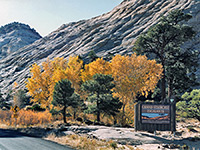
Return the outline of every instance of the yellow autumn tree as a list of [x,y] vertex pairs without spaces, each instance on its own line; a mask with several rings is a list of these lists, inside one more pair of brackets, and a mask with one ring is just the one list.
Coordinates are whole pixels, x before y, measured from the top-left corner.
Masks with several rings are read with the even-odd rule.
[[[60,68],[65,69],[67,61],[63,58],[56,58],[52,61],[48,59],[46,61],[42,63],[42,67],[34,63],[30,69],[31,76],[26,83],[26,87],[28,88],[28,93],[33,97],[32,101],[35,103],[37,103],[41,104],[42,107],[45,107],[50,108],[51,106],[52,96],[53,90],[52,92],[52,87],[54,87],[54,83],[53,76],[55,72],[59,67]],[[56,72],[56,73],[60,73],[58,72]]]
[[32,101],[35,103],[39,103],[43,107],[51,108],[51,103],[53,99],[52,97],[54,89],[55,83],[63,79],[70,79],[75,88],[79,86],[78,84],[81,82],[81,70],[83,66],[83,61],[79,60],[78,56],[76,57],[70,57],[68,61],[62,57],[60,58],[54,58],[54,60],[50,60],[48,59],[44,62],[43,62],[41,68],[40,66],[36,64],[32,65],[31,69],[30,70],[31,76],[26,83],[26,86],[28,89],[29,94],[33,97]]
[[82,76],[83,83],[84,82],[88,80],[92,79],[92,76],[98,73],[101,74],[111,74],[111,68],[110,63],[104,60],[102,59],[104,58],[99,58],[94,61],[90,63],[85,65],[84,68],[84,69],[81,74]]
[[[114,96],[115,96],[119,97],[123,104],[122,109],[123,116],[122,120],[126,119],[124,117],[126,110],[128,114],[130,109],[131,105],[134,105],[134,101],[137,95],[137,94],[141,94],[147,96],[149,91],[154,91],[155,88],[158,82],[162,75],[162,67],[159,63],[158,65],[155,60],[148,60],[146,56],[138,56],[135,54],[130,55],[132,56],[125,56],[117,55],[113,58],[111,62],[112,74],[116,87],[115,85],[114,92]],[[130,106],[128,107],[125,106]]]
[[67,79],[71,81],[73,88],[75,88],[75,90],[77,93],[80,89],[80,86],[82,81],[81,77],[81,73],[83,68],[83,60],[79,59],[79,57],[78,56],[74,57],[70,56],[69,58],[68,65],[65,71],[66,75],[67,75]]

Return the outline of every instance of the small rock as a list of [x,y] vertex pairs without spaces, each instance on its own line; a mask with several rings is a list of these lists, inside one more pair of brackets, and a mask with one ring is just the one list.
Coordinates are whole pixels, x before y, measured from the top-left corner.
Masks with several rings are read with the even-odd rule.
[[85,124],[90,125],[94,124],[93,123],[93,122],[87,119],[84,120]]
[[167,148],[169,148],[169,144],[163,144],[162,147]]
[[71,131],[64,131],[63,133],[66,135],[74,135],[75,133]]

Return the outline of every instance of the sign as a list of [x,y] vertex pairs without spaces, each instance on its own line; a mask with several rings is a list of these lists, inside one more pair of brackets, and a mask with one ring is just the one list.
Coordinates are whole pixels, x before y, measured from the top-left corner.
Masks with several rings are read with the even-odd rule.
[[159,124],[170,124],[170,105],[156,104],[152,105],[154,104],[142,104],[141,107],[141,123]]
[[21,109],[16,105],[12,108],[12,110],[15,114],[16,113]]

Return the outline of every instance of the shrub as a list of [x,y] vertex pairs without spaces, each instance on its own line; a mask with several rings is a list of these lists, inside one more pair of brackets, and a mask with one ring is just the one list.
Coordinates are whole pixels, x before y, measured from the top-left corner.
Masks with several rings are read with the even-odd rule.
[[198,119],[200,122],[200,89],[198,90],[196,89],[189,93],[187,91],[182,97],[183,101],[178,102],[177,105],[177,110],[180,115],[181,116],[183,117],[194,118]]
[[52,116],[50,112],[48,111],[40,112],[36,112],[29,110],[21,110],[17,113],[18,115],[17,119],[13,118],[13,112],[11,111],[4,111],[0,110],[0,122],[4,124],[11,125],[18,125],[27,126],[39,124],[44,124],[52,122]]

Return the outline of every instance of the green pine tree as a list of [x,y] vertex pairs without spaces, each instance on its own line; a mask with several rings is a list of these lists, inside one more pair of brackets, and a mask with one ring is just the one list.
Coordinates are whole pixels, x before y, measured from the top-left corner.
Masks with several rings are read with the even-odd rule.
[[62,109],[63,119],[64,123],[66,123],[66,111],[67,107],[72,106],[72,107],[78,104],[75,103],[78,101],[73,101],[72,95],[74,94],[74,88],[72,88],[72,86],[71,82],[67,79],[64,79],[56,83],[55,88],[54,86],[53,99],[52,104],[56,106],[58,106],[64,109]]
[[189,49],[182,49],[181,46],[184,42],[190,40],[195,34],[194,30],[189,26],[183,24],[184,21],[189,20],[192,16],[188,14],[184,14],[181,10],[174,10],[169,13],[168,16],[164,16],[160,19],[159,23],[155,25],[146,32],[139,36],[136,41],[134,51],[140,54],[145,54],[149,57],[156,60],[163,65],[163,77],[161,81],[161,98],[163,101],[166,97],[166,87],[168,90],[168,98],[170,99],[172,95],[174,95],[185,90],[194,85],[196,77],[195,78],[194,73],[198,64],[198,55],[199,55],[198,51],[193,50]]
[[75,93],[74,93],[71,98],[71,100],[75,103],[72,105],[73,113],[73,118],[76,119],[77,117],[77,113],[80,112],[81,112],[87,109],[87,107],[83,100],[81,99],[79,94]]
[[115,86],[113,83],[113,79],[111,75],[95,74],[92,80],[87,81],[82,85],[82,89],[89,92],[90,96],[89,95],[88,100],[96,104],[94,105],[96,106],[92,107],[92,112],[96,114],[97,116],[97,122],[100,122],[100,115],[101,113],[105,113],[109,115],[115,115],[121,107],[122,105],[122,103],[117,98],[113,98],[111,89]]

